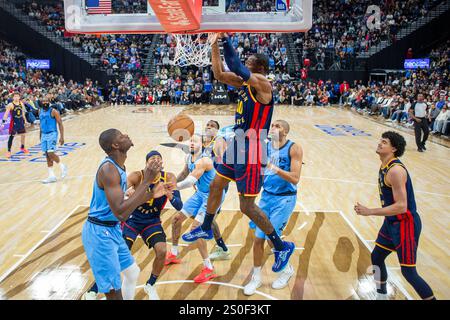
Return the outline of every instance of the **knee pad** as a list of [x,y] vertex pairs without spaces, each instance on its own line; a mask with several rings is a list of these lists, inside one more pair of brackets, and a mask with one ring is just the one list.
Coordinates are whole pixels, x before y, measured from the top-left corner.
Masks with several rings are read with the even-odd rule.
[[137,281],[138,278],[140,273],[140,269],[136,263],[133,263],[132,265],[123,271],[123,276],[129,280],[130,281]]

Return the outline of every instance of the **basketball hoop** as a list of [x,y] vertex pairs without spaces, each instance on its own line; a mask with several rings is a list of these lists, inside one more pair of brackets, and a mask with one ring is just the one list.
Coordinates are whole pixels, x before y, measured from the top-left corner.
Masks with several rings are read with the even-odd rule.
[[176,40],[175,55],[173,63],[181,67],[192,65],[199,67],[205,67],[211,65],[210,54],[214,33],[200,33],[198,34],[172,34]]

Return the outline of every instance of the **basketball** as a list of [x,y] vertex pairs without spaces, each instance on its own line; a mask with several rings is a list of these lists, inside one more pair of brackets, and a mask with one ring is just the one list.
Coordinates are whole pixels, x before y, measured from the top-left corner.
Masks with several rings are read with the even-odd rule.
[[189,116],[181,114],[174,117],[169,121],[167,128],[168,133],[174,140],[178,142],[182,142],[188,140],[194,133],[194,122]]

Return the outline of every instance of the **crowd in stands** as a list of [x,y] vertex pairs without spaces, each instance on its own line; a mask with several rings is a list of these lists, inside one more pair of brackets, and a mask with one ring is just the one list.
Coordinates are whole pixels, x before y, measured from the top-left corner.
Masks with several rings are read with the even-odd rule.
[[[151,43],[152,35],[87,35],[69,34],[64,31],[64,13],[63,2],[47,2],[41,3],[34,1],[28,1],[22,4],[21,8],[28,16],[38,20],[48,31],[52,32],[59,37],[65,37],[66,41],[71,41],[74,46],[81,48],[82,52],[88,53],[92,57],[97,59],[97,66],[102,69],[107,70],[109,74],[116,74],[122,77],[128,70],[134,74],[142,72],[142,68],[146,56],[147,50]],[[146,12],[146,1],[142,0],[119,0],[112,2],[113,13]]]
[[26,116],[28,123],[34,123],[38,116],[38,110],[40,107],[40,101],[45,97],[49,99],[55,108],[59,110],[61,114],[68,113],[79,110],[86,109],[102,104],[103,100],[98,88],[98,84],[88,79],[83,83],[77,83],[71,80],[67,81],[61,76],[55,75],[45,70],[26,69],[26,55],[21,52],[18,48],[5,41],[0,39],[0,112],[4,111],[6,106],[11,101],[13,92],[19,92],[27,110]]
[[377,116],[384,117],[387,121],[397,125],[402,124],[409,126],[413,125],[409,112],[415,101],[419,93],[424,94],[425,101],[428,105],[428,114],[430,125],[430,129],[433,133],[440,134],[448,134],[450,130],[450,113],[447,111],[450,105],[450,41],[447,41],[437,48],[432,50],[430,54],[430,69],[407,70],[403,75],[396,77],[389,77],[385,84],[381,85],[373,82],[366,86],[358,85],[351,88],[344,94],[341,103],[347,103],[360,113]]
[[[404,1],[382,0],[367,1],[363,0],[346,1],[342,0],[313,0],[313,27],[306,33],[293,34],[299,57],[308,58],[311,62],[311,68],[319,70],[326,70],[334,65],[334,69],[353,69],[356,55],[361,52],[368,51],[370,47],[377,45],[382,41],[395,41],[398,31],[412,22],[426,15],[429,11],[443,0],[408,0]],[[367,12],[369,4],[380,7],[379,27],[370,24],[375,12]]]

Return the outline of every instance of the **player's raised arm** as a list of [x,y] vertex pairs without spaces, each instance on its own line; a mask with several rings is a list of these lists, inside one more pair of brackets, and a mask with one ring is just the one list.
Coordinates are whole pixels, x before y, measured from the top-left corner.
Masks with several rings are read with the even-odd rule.
[[[243,79],[245,83],[256,89],[259,95],[264,99],[261,100],[267,100],[260,102],[267,103],[271,101],[272,95],[272,86],[270,82],[263,74],[257,73],[252,73],[240,60],[238,55],[232,45],[231,41],[228,36],[225,35],[222,39],[225,60],[231,72]],[[259,70],[259,72],[267,73],[269,71],[264,69],[265,70]]]
[[206,171],[212,170],[213,168],[213,163],[211,159],[206,157],[204,157],[196,164],[194,169],[185,180],[182,181],[177,183],[177,189],[180,190],[188,188],[193,186],[204,173]]
[[216,34],[216,37],[212,44],[212,68],[215,78],[220,82],[236,87],[242,86],[244,82],[242,78],[232,72],[225,72],[223,66],[218,43],[219,34]]
[[[174,208],[178,211],[182,210],[183,204],[180,192],[179,190],[174,190],[169,192],[168,191],[167,198],[168,196],[170,202]],[[167,182],[171,185],[176,185],[177,181],[177,179],[173,173],[168,172],[167,175]]]

